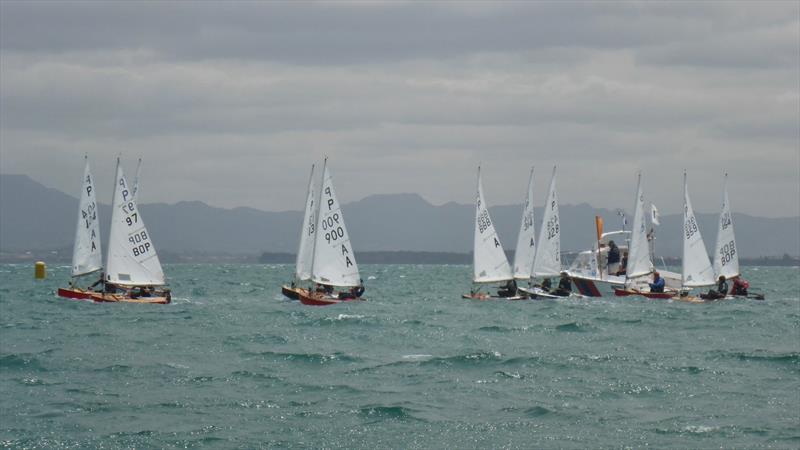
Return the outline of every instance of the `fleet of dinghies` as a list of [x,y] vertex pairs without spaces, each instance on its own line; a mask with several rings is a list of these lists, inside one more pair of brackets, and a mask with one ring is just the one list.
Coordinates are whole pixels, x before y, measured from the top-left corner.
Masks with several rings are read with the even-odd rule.
[[[72,279],[68,288],[59,288],[58,295],[62,297],[103,302],[117,302],[166,304],[171,302],[171,291],[165,287],[165,277],[152,240],[137,206],[135,191],[128,185],[118,157],[117,162],[113,195],[111,224],[104,272],[100,247],[100,234],[95,191],[87,157],[85,165],[72,262]],[[86,275],[102,273],[95,283],[85,286],[84,280]]]
[[[763,294],[747,294],[747,284],[740,277],[738,255],[727,189],[727,173],[724,178],[722,204],[713,259],[709,259],[689,195],[687,175],[684,171],[683,244],[681,273],[656,271],[654,261],[655,226],[659,224],[655,206],[651,204],[650,226],[648,230],[642,173],[638,174],[631,229],[604,233],[602,219],[596,218],[597,242],[592,249],[580,252],[567,270],[562,266],[560,221],[555,166],[552,173],[537,238],[534,213],[534,167],[530,171],[513,263],[509,262],[485,202],[480,165],[477,172],[473,251],[473,288],[462,298],[478,300],[501,299],[513,300],[616,295],[698,302],[736,297],[764,300]],[[111,224],[105,263],[103,264],[96,192],[88,161],[85,157],[69,287],[57,289],[61,297],[99,302],[170,303],[171,297],[155,247],[138,208],[140,158],[133,187],[128,184],[118,157],[113,192]],[[293,279],[282,287],[282,294],[305,305],[322,306],[363,299],[364,288],[332,177],[325,158],[319,182],[315,183],[315,166],[311,165]],[[715,287],[706,294],[692,295],[691,290]],[[726,280],[735,280],[734,289],[728,290]],[[620,266],[618,259],[621,250],[625,255]],[[551,284],[554,277],[558,277],[558,285]],[[573,283],[581,293],[572,292]]]

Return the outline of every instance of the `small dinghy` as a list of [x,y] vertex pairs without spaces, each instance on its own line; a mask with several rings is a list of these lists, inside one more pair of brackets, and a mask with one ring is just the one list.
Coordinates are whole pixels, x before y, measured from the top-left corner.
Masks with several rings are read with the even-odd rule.
[[[364,289],[340,205],[336,196],[326,159],[323,167],[322,180],[316,209],[313,239],[313,252],[311,260],[311,280],[319,286],[312,291],[305,289],[295,289],[302,304],[316,306],[326,306],[354,300],[362,300]],[[342,289],[338,293],[334,292],[334,288]]]
[[85,166],[83,176],[72,259],[71,274],[71,280],[68,288],[59,288],[57,292],[58,296],[71,299],[90,300],[93,293],[97,293],[89,287],[83,288],[78,285],[88,275],[99,273],[103,270],[99,223],[97,211],[96,195],[88,160],[85,155]]
[[[461,298],[477,300],[501,299],[520,300],[526,297],[519,294],[507,257],[500,242],[483,195],[480,165],[477,176],[477,191],[474,227],[473,256],[473,283],[478,288],[473,288],[469,294],[463,294]],[[496,284],[505,283],[498,291],[497,295],[481,292],[482,285]]]

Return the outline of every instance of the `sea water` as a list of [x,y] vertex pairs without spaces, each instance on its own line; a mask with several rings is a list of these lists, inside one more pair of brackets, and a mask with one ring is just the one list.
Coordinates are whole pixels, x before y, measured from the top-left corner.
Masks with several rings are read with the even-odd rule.
[[738,300],[701,304],[631,298],[564,299],[553,301],[474,301],[459,298],[470,289],[470,266],[370,265],[362,267],[368,301],[312,308],[281,297],[279,286],[293,274],[289,265],[165,265],[174,296],[172,305],[100,304],[56,298],[55,289],[67,283],[69,267],[51,267],[48,280],[35,281],[31,266],[0,265],[0,445],[16,448],[154,447],[505,448],[800,448],[800,269],[744,267],[753,291],[766,293],[766,301]]

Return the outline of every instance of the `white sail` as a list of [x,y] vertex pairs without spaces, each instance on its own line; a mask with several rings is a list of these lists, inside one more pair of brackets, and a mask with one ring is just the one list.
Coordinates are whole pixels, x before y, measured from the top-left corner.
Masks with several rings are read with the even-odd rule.
[[556,187],[556,167],[554,167],[546,201],[544,207],[544,212],[535,254],[532,277],[546,277],[558,275],[561,271],[560,246],[560,228],[559,211]]
[[709,286],[714,284],[713,271],[692,207],[688,192],[688,186],[686,174],[684,172],[684,209],[683,232],[682,277],[682,286],[689,287]]
[[134,202],[138,203],[139,184],[140,176],[141,165],[142,161],[141,158],[139,158],[133,187],[132,192],[132,197]]
[[72,261],[72,277],[81,276],[102,269],[102,256],[95,190],[87,156],[86,160],[79,205]]
[[536,246],[535,244],[534,210],[533,203],[534,169],[532,166],[529,179],[517,243],[515,252],[514,263],[514,278],[521,279],[529,279],[531,275]]
[[314,164],[312,165],[307,192],[305,210],[301,232],[296,262],[296,269],[295,274],[297,279],[302,281],[311,279],[312,273],[312,266],[314,247],[314,238],[316,226],[316,198],[313,187]]
[[327,168],[327,158],[323,170],[322,182],[320,192],[320,199],[317,206],[317,221],[312,269],[312,278],[314,282],[335,286],[356,286],[360,284],[360,276],[340,205],[335,194],[331,176]]
[[714,255],[714,260],[713,264],[715,277],[722,275],[728,278],[732,278],[740,275],[738,255],[735,239],[734,230],[727,189],[727,172],[724,179],[722,208],[719,219],[719,224]]
[[477,283],[486,283],[513,279],[512,271],[489,214],[488,208],[483,197],[480,167],[478,167],[477,196],[474,234],[473,261],[473,281]]
[[111,283],[125,285],[164,285],[164,275],[155,248],[149,235],[118,160],[115,179],[115,188],[113,196],[111,225],[108,248],[106,276],[106,281]]
[[653,266],[650,257],[646,226],[645,211],[641,174],[639,174],[636,198],[634,208],[634,214],[628,253],[628,261],[626,271],[626,276],[628,279],[649,274],[653,271]]

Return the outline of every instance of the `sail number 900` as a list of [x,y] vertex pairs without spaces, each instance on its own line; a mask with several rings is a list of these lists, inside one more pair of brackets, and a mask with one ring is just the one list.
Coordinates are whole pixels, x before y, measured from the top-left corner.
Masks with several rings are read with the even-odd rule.
[[148,253],[151,248],[151,244],[148,240],[148,234],[143,230],[128,237],[128,241],[133,245],[131,249],[134,256],[140,256],[144,254]]

